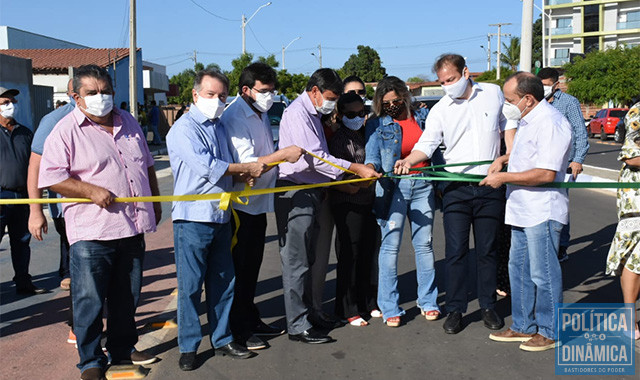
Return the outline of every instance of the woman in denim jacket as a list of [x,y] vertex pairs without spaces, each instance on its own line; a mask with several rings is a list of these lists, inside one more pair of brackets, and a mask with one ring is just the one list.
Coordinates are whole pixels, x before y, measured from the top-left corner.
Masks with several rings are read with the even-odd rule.
[[[400,317],[406,313],[399,305],[397,261],[405,221],[407,216],[411,224],[412,242],[416,257],[416,270],[418,286],[418,296],[417,303],[427,320],[437,320],[440,315],[437,299],[438,292],[435,279],[434,256],[432,246],[432,234],[434,210],[434,190],[431,181],[408,179],[392,179],[383,177],[376,182],[376,198],[374,204],[374,212],[381,230],[382,240],[379,255],[379,272],[378,305],[388,326],[395,327],[400,326]],[[377,116],[366,123],[366,163],[380,172],[393,173],[393,163],[409,154],[421,135],[427,115],[427,109],[411,110],[411,97],[404,82],[396,77],[387,77],[379,82],[373,101],[373,110]],[[415,171],[410,175],[422,175]]]

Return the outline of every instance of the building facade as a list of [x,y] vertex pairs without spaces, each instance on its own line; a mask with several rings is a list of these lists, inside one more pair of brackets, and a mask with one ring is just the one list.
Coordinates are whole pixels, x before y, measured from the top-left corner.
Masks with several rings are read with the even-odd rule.
[[603,50],[621,45],[632,46],[640,45],[640,0],[592,0],[588,1],[574,0],[544,0],[544,14],[543,19],[545,27],[544,34],[544,66],[559,67],[570,61],[572,54],[585,54],[594,50]]

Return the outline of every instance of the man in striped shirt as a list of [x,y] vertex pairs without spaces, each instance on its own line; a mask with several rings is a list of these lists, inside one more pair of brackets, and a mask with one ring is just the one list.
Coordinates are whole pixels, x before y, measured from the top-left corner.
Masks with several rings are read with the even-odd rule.
[[[572,132],[572,138],[570,146],[568,173],[573,175],[574,180],[583,170],[583,163],[589,148],[588,138],[584,120],[578,99],[566,93],[562,92],[559,88],[559,74],[557,70],[553,68],[544,68],[539,71],[537,75],[542,81],[544,88],[544,95],[548,102],[564,115],[571,124]],[[561,262],[568,260],[567,250],[569,245],[570,235],[570,221],[564,227],[561,234],[558,258]]]

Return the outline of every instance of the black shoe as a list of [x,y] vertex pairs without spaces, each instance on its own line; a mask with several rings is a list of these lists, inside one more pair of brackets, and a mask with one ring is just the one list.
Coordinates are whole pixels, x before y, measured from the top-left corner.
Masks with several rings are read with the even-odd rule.
[[248,350],[258,350],[263,349],[268,347],[268,343],[266,342],[260,338],[254,335],[252,335],[245,341],[245,345]]
[[318,344],[331,342],[334,340],[329,336],[321,333],[314,328],[309,329],[299,334],[289,334],[289,340],[293,341],[297,341],[309,344]]
[[450,334],[455,334],[459,333],[462,329],[462,313],[458,312],[450,312],[448,315],[446,320],[443,326],[445,333]]
[[46,292],[46,289],[36,287],[33,283],[30,282],[21,286],[16,286],[16,293],[19,295],[26,295],[30,296],[33,295],[42,294]]
[[190,371],[194,369],[195,369],[196,353],[195,351],[193,352],[182,353],[179,360],[179,368],[184,371]]
[[486,328],[493,330],[501,330],[504,326],[504,321],[497,313],[494,309],[482,309],[481,312],[482,319]]
[[345,324],[341,320],[335,317],[329,316],[328,314],[321,312],[310,312],[307,317],[308,321],[315,327],[319,329],[331,330],[337,328],[341,327]]
[[253,334],[257,336],[277,336],[281,335],[285,333],[285,330],[265,323],[261,320],[253,330]]
[[215,354],[217,355],[219,354],[223,356],[229,356],[236,359],[245,359],[250,358],[256,355],[256,354],[250,351],[246,348],[234,342],[232,342],[224,346],[215,349]]
[[106,380],[105,373],[101,368],[97,368],[93,367],[95,368],[90,368],[83,371],[82,370],[81,376],[81,380]]

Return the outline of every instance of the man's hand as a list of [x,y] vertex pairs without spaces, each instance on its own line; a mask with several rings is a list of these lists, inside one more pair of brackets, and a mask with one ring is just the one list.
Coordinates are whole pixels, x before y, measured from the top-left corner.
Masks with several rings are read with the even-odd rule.
[[479,184],[481,186],[489,186],[496,189],[500,187],[504,184],[503,175],[505,173],[498,172],[487,175]]
[[354,172],[359,176],[363,178],[379,178],[383,175],[379,173],[372,168],[370,166],[356,163],[352,163],[348,169]]
[[399,175],[405,175],[409,174],[409,173],[411,166],[406,160],[402,159],[401,160],[397,160],[394,165],[394,169],[393,170],[394,174]]
[[282,158],[286,161],[290,163],[294,163],[298,161],[301,156],[305,153],[305,150],[297,146],[293,145],[282,149],[279,151],[281,151],[286,155]]
[[92,202],[102,208],[106,208],[112,203],[115,198],[111,192],[104,188],[94,185],[89,198],[93,201]]
[[154,202],[153,205],[154,212],[155,216],[156,226],[159,225],[160,222],[162,217],[162,210],[161,203],[159,202]]
[[507,156],[501,156],[494,160],[494,161],[490,166],[488,170],[488,174],[491,174],[496,173],[502,171],[502,170],[504,166],[508,161],[506,157]]
[[246,169],[245,173],[252,177],[256,178],[261,176],[264,172],[268,170],[268,166],[266,164],[258,162],[252,162],[246,164]]
[[40,208],[39,212],[31,211],[29,216],[28,223],[28,227],[29,231],[34,238],[39,241],[43,241],[42,234],[48,234],[48,226],[46,218],[44,214]]
[[575,162],[571,162],[569,165],[569,169],[570,169],[573,176],[574,181],[578,175],[579,174],[583,172],[583,167],[581,163]]

